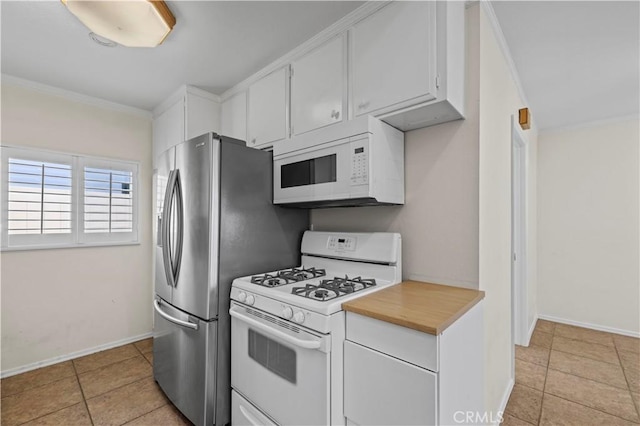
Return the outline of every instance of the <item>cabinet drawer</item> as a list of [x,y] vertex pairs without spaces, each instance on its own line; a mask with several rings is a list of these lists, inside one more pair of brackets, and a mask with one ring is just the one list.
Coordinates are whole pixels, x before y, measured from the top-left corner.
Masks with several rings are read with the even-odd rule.
[[346,339],[382,352],[436,372],[438,371],[438,337],[433,335],[350,312],[346,312]]
[[345,417],[352,423],[360,425],[435,425],[437,417],[437,375],[429,371],[353,343],[346,341],[344,349],[344,407]]

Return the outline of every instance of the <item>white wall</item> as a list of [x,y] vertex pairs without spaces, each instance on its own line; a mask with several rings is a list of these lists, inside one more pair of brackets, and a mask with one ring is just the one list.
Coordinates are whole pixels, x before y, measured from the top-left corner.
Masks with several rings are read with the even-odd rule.
[[478,287],[478,95],[478,60],[479,50],[478,41],[477,8],[467,9],[466,64],[466,91],[465,120],[446,123],[405,133],[405,205],[396,207],[371,207],[312,210],[311,221],[315,230],[352,231],[388,231],[401,233],[403,242],[403,278],[474,288]]
[[[488,410],[495,411],[502,408],[508,397],[509,383],[513,379],[511,321],[511,237],[511,119],[524,105],[509,67],[489,18],[483,6],[480,15],[480,121],[479,198],[479,287],[486,292],[485,301],[485,349],[486,405]],[[529,196],[535,193],[535,172],[535,155],[529,155],[528,164]],[[535,150],[536,134],[535,127],[525,132],[529,153]],[[535,197],[528,198],[528,223],[535,223]],[[528,278],[529,294],[535,294],[535,273],[529,273]],[[535,253],[535,237],[528,242],[528,254]],[[535,270],[535,256],[528,259],[530,270]],[[535,310],[535,299],[531,302]]]
[[36,147],[52,150],[136,161],[140,162],[139,236],[141,245],[92,248],[76,248],[6,252],[1,253],[1,369],[3,373],[79,352],[149,333],[152,329],[151,236],[151,122],[149,117],[103,108],[2,82],[1,138],[3,144]]
[[639,122],[637,118],[591,125],[581,128],[541,132],[539,141],[538,184],[539,280],[539,311],[541,315],[637,335],[640,331],[639,167]]

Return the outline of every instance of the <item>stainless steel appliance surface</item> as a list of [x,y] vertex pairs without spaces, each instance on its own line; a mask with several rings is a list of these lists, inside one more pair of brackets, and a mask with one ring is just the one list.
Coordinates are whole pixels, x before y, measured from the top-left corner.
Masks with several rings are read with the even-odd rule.
[[355,233],[306,231],[302,241],[302,266],[238,278],[233,281],[231,292],[232,342],[232,424],[237,425],[266,424],[289,425],[346,425],[343,410],[343,345],[345,338],[345,315],[341,307],[344,302],[400,282],[402,277],[401,264],[401,239],[398,233]]
[[157,188],[155,265],[154,377],[167,396],[182,413],[196,425],[225,425],[230,423],[231,396],[230,389],[230,289],[233,278],[267,270],[288,268],[300,262],[298,250],[302,235],[309,225],[308,212],[274,206],[272,202],[272,153],[247,148],[241,141],[209,133],[182,143],[166,151],[161,157],[156,175]]

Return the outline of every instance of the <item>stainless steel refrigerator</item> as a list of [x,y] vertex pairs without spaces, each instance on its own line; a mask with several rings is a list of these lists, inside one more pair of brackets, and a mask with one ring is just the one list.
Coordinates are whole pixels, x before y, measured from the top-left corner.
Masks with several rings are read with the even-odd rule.
[[210,133],[185,142],[168,150],[161,156],[156,175],[157,195],[156,213],[154,352],[153,368],[155,379],[173,404],[195,425],[225,425],[230,423],[230,337],[229,298],[233,278],[299,265],[300,238],[309,225],[308,211],[278,207],[272,204],[272,155],[268,152],[247,148],[244,142]]

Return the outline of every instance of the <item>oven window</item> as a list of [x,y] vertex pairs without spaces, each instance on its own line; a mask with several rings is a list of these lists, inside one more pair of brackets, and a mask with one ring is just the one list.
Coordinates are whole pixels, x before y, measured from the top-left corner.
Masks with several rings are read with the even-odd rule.
[[277,375],[296,385],[296,352],[293,350],[249,328],[248,332],[249,346],[248,344],[249,356],[261,365]]
[[281,166],[281,188],[286,188],[316,184],[331,182],[336,182],[336,154],[320,157],[294,163],[287,164]]

